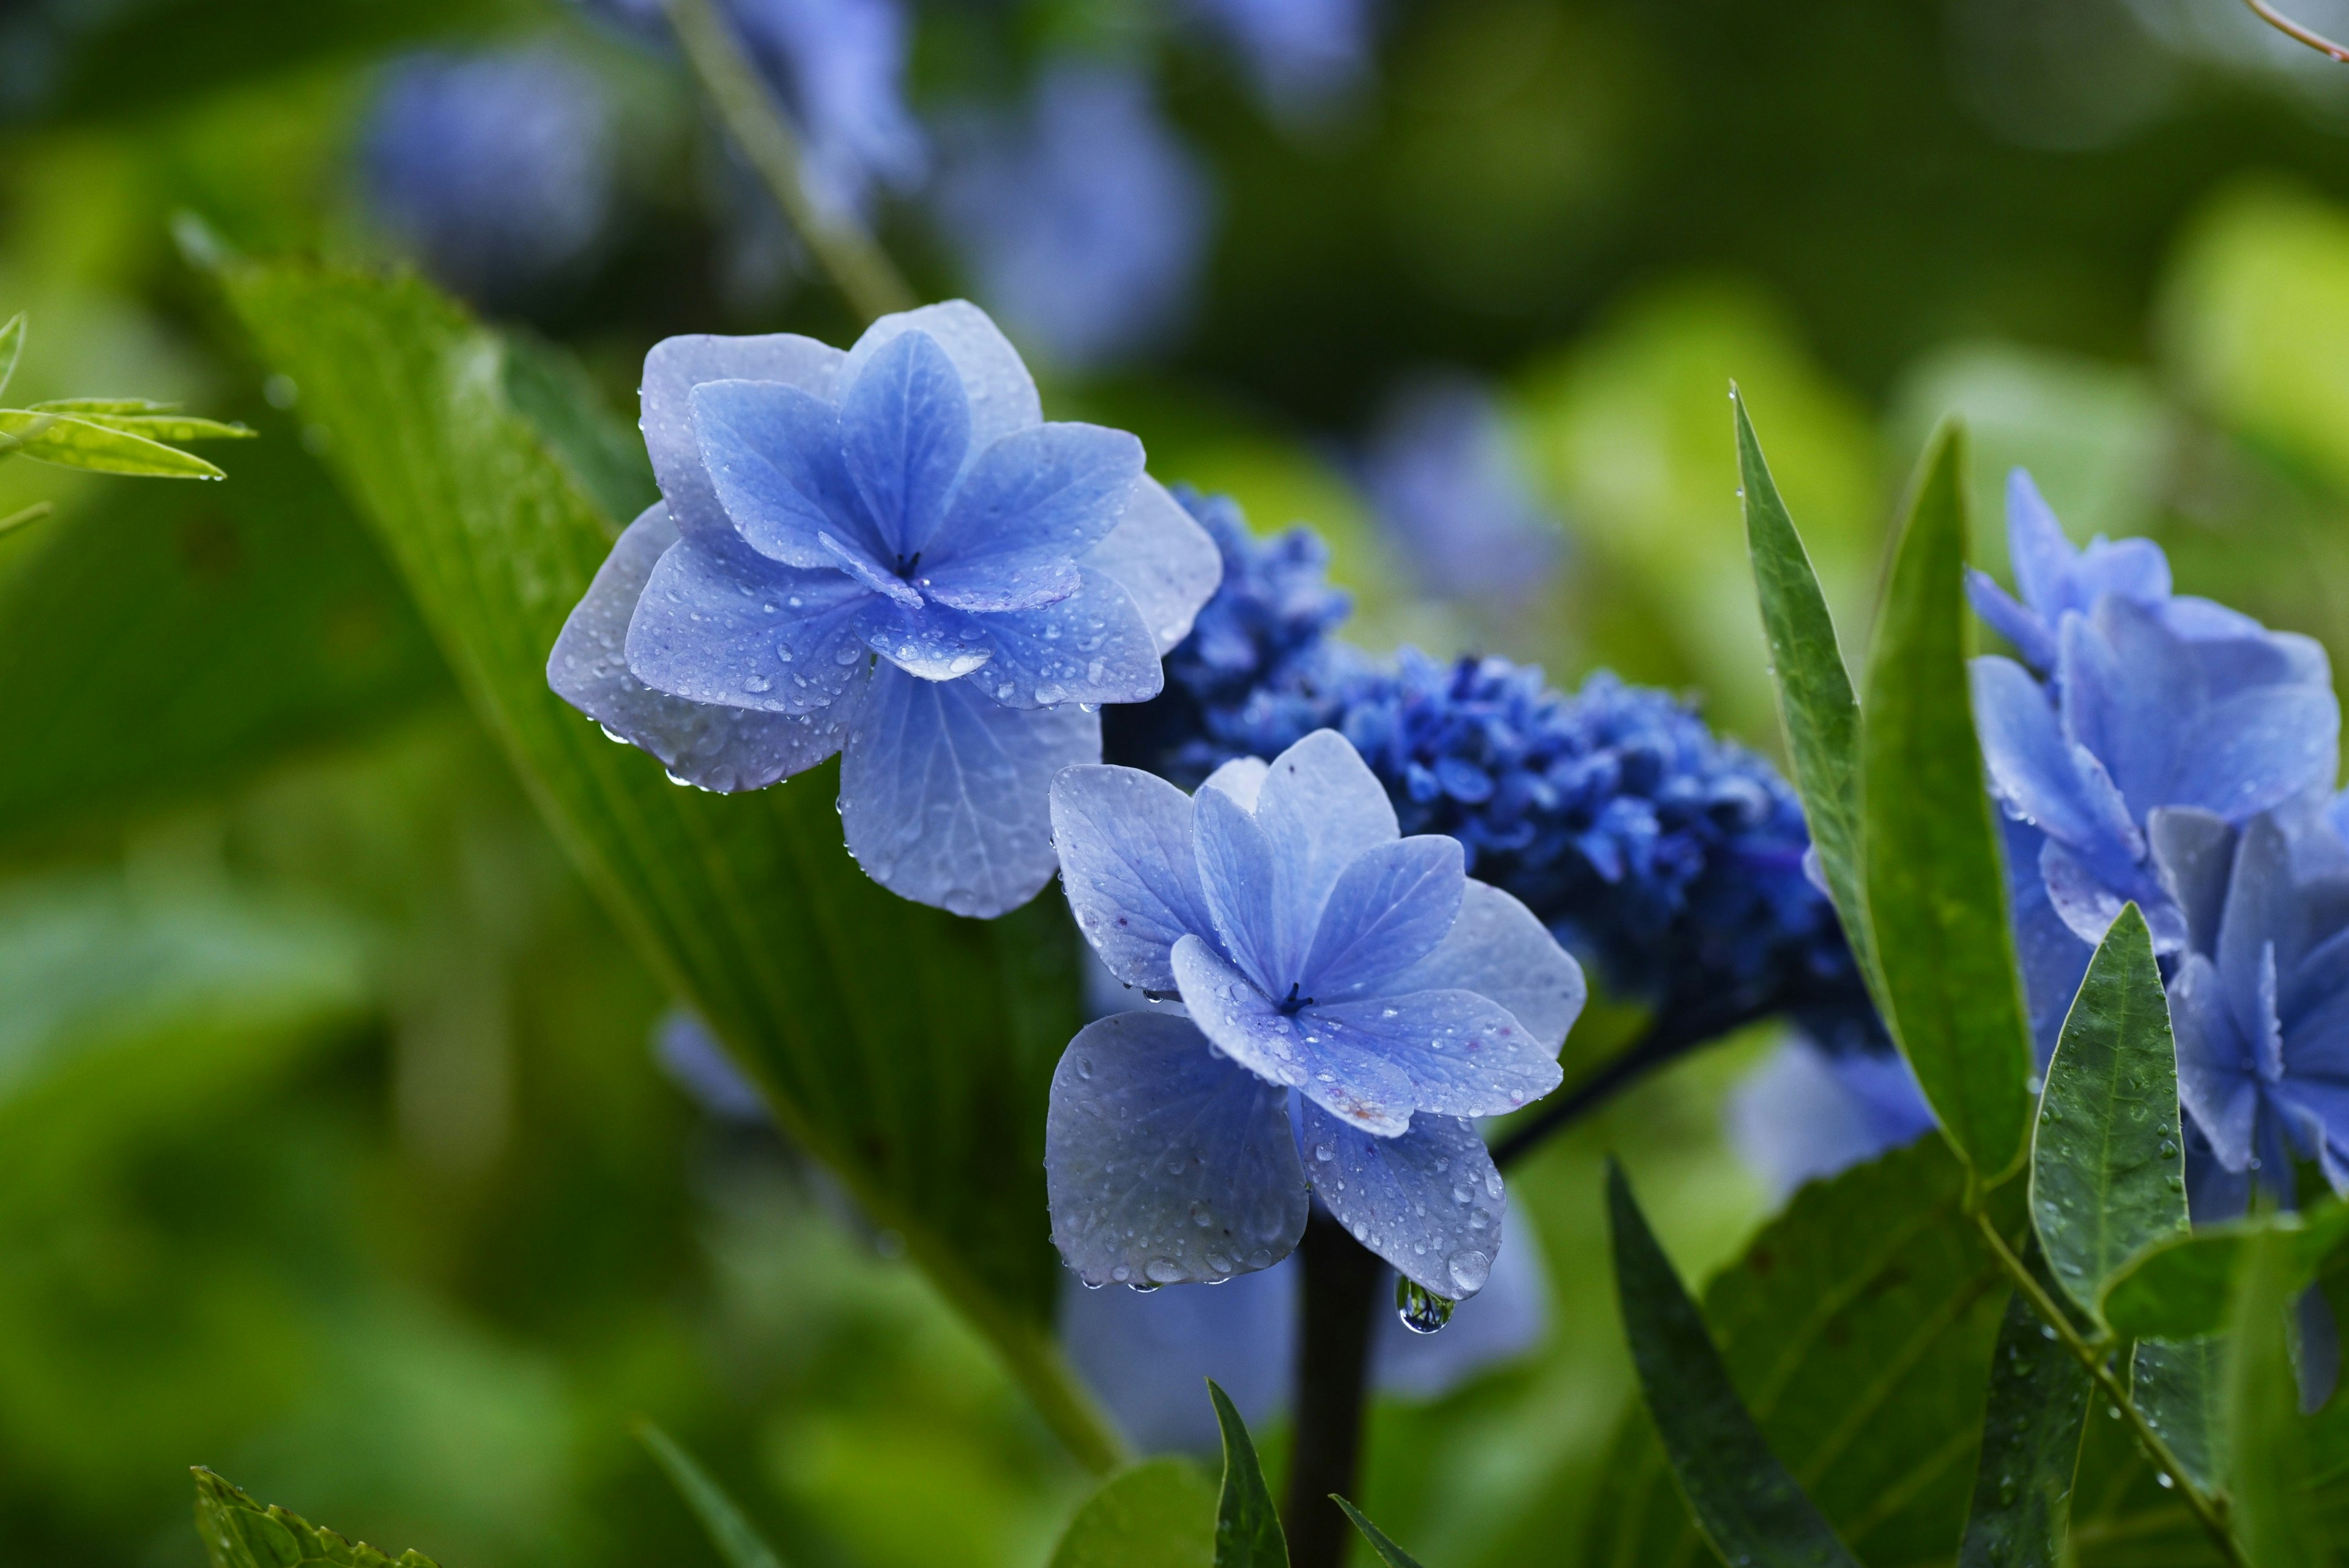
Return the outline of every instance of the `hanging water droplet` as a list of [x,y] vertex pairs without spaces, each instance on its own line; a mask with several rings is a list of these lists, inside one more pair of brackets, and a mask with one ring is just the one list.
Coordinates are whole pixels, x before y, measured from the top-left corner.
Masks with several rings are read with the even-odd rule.
[[1395,1297],[1398,1314],[1403,1325],[1413,1333],[1423,1335],[1435,1334],[1449,1323],[1456,1303],[1454,1300],[1435,1294],[1410,1278],[1398,1276]]

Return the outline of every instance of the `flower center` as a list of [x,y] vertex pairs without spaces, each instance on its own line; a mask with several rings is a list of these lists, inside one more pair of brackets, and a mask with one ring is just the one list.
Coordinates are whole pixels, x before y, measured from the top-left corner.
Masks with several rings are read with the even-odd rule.
[[1299,998],[1299,993],[1301,982],[1292,982],[1288,996],[1276,1004],[1278,1012],[1284,1016],[1293,1015],[1304,1008],[1313,1004],[1314,999],[1310,997]]
[[918,567],[923,552],[916,551],[910,556],[901,554],[895,558],[894,568],[895,575],[900,579],[910,580],[914,573]]

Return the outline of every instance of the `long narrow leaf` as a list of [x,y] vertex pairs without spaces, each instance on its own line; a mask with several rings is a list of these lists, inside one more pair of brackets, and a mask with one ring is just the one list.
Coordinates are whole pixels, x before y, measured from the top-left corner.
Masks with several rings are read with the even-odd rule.
[[[2066,1346],[2051,1334],[2028,1296],[2019,1290],[2012,1294],[1992,1359],[1973,1499],[1959,1557],[1959,1568],[2054,1568],[2061,1562],[2092,1384],[2091,1376]],[[2044,1257],[2034,1243],[2027,1251],[2027,1262],[2044,1286],[2053,1287]]]
[[1964,649],[1965,443],[1958,427],[1945,426],[1929,449],[1900,541],[1868,677],[1863,738],[1865,881],[1877,958],[1891,1008],[1888,1020],[1948,1138],[1985,1182],[1996,1183],[2025,1158],[2031,1048],[2010,925],[1997,831],[1985,789],[1971,706]]
[[1421,1564],[1389,1538],[1352,1503],[1342,1497],[1332,1497],[1334,1501],[1387,1568],[1422,1568]]
[[2306,1425],[2298,1412],[2298,1386],[2287,1340],[2286,1314],[2292,1293],[2290,1241],[2278,1232],[2266,1232],[2247,1241],[2233,1293],[2225,1385],[2232,1519],[2249,1563],[2259,1568],[2324,1568],[2335,1560],[2322,1526],[2311,1513],[2305,1490],[2311,1469]]
[[[252,439],[256,433],[251,427],[170,412],[118,413],[100,411],[78,412],[72,416],[76,421],[160,442],[181,442],[214,440]],[[54,411],[43,406],[26,412]]]
[[1288,1559],[1285,1537],[1251,1438],[1241,1417],[1222,1389],[1211,1380],[1207,1385],[1219,1426],[1224,1462],[1215,1534],[1215,1568],[1288,1568]]
[[149,477],[218,479],[225,476],[216,465],[143,435],[73,416],[0,409],[0,449],[50,464],[118,474]]
[[12,378],[21,355],[26,335],[26,317],[20,312],[0,326],[0,393],[4,393]]
[[703,1528],[729,1568],[781,1568],[781,1559],[719,1483],[701,1468],[692,1456],[658,1427],[648,1422],[639,1427],[637,1435]]

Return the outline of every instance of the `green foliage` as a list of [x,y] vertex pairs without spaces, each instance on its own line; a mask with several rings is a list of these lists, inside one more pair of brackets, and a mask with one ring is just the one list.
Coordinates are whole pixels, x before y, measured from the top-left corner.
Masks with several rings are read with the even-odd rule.
[[1224,1468],[1216,1511],[1214,1541],[1214,1568],[1287,1568],[1288,1558],[1282,1525],[1266,1483],[1254,1443],[1240,1416],[1219,1386],[1208,1382],[1221,1437]]
[[1053,1552],[1049,1568],[1208,1568],[1216,1561],[1218,1501],[1217,1489],[1189,1459],[1163,1458],[1135,1465],[1109,1479],[1077,1510]]
[[2295,1289],[2307,1283],[2349,1237],[2349,1204],[2328,1202],[2303,1212],[2274,1211],[2158,1238],[2127,1261],[2109,1280],[2102,1304],[2103,1317],[2119,1336],[2183,1338],[2222,1332],[2230,1307],[2231,1285],[2251,1239],[2272,1231],[2285,1238]]
[[1614,1259],[1622,1317],[1648,1408],[1692,1511],[1710,1544],[1726,1562],[1789,1568],[1856,1563],[1771,1447],[1744,1403],[1695,1304],[1648,1227],[1619,1165],[1609,1167],[1609,1189]]
[[2207,1490],[2217,1487],[2224,1478],[2223,1363],[2226,1346],[2218,1335],[2171,1340],[2148,1338],[2137,1340],[2130,1354],[2130,1386],[2133,1402],[2155,1433],[2168,1444],[2190,1480]]
[[780,1558],[714,1478],[709,1475],[686,1449],[655,1424],[646,1423],[637,1428],[639,1438],[698,1520],[728,1568],[782,1568]]
[[2273,1231],[2248,1238],[2242,1249],[2230,1317],[2225,1375],[2225,1406],[2229,1474],[2235,1527],[2253,1568],[2318,1568],[2337,1559],[2324,1525],[2315,1516],[2305,1490],[2313,1471],[2304,1423],[2298,1414],[2298,1387],[2287,1337],[2286,1316],[2293,1297],[2294,1262],[2288,1239]]
[[194,1468],[197,1525],[212,1568],[294,1568],[302,1563],[326,1563],[339,1568],[437,1568],[431,1560],[410,1549],[394,1558],[363,1542],[352,1542],[331,1531],[314,1526],[278,1505],[263,1505],[209,1469]]
[[669,785],[652,758],[612,744],[546,688],[546,653],[617,530],[549,438],[512,400],[504,345],[421,285],[297,265],[233,265],[222,275],[230,299],[268,361],[298,386],[305,414],[327,433],[331,463],[382,539],[464,687],[567,846],[657,973],[690,1001],[769,1093],[780,1117],[981,1328],[1079,1456],[1106,1469],[1118,1446],[1064,1370],[1047,1327],[1056,1267],[1042,1221],[1041,1124],[1050,1069],[1074,1026],[1073,938],[1063,912],[1048,899],[996,923],[968,922],[895,898],[865,879],[840,846],[830,770],[747,797],[713,797]]
[[[60,466],[131,476],[219,479],[225,476],[217,466],[168,443],[251,437],[254,432],[245,427],[177,414],[170,406],[136,400],[67,399],[38,402],[26,409],[0,409],[0,459],[14,455]],[[20,313],[0,327],[0,390],[5,390],[22,352],[26,335],[25,317]]]
[[0,325],[0,393],[4,393],[13,377],[22,353],[26,333],[26,317],[20,312]]
[[1333,1500],[1367,1542],[1380,1560],[1390,1568],[1423,1568],[1419,1563],[1392,1542],[1353,1504],[1341,1496]]
[[2054,1275],[2080,1308],[2095,1314],[2112,1278],[2137,1252],[2189,1230],[2175,1054],[2168,1002],[2147,927],[2133,903],[2115,920],[2091,961],[2050,1063],[2033,1147],[2031,1204],[2035,1231]]
[[[2027,1295],[2018,1289],[2012,1294],[1992,1357],[1989,1388],[1972,1501],[1959,1556],[1959,1568],[2055,1568],[2064,1561],[2071,1503],[2093,1380],[2077,1357],[2052,1334]],[[2055,1284],[2035,1243],[2024,1259],[2044,1289],[2054,1295]]]
[[1986,1183],[2009,1174],[2026,1155],[2030,1038],[2011,931],[1993,808],[1982,786],[1965,664],[1966,615],[1962,582],[1967,520],[1962,431],[1951,426],[1930,447],[1914,486],[1868,673],[1863,740],[1865,879],[1876,957],[1890,1007],[1887,1020],[1950,1140]]

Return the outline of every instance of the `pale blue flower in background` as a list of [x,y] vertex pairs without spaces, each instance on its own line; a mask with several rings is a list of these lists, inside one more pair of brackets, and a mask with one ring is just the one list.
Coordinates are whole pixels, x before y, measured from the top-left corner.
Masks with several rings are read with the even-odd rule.
[[592,71],[550,48],[530,47],[478,56],[415,55],[391,66],[367,114],[361,142],[363,185],[373,214],[438,282],[480,304],[507,305],[581,264],[603,236],[612,214],[615,192],[613,112],[605,93]]
[[1213,204],[1203,168],[1160,118],[1147,79],[1132,70],[1063,61],[1045,68],[1019,119],[971,112],[953,119],[942,137],[947,155],[936,192],[941,225],[965,262],[976,291],[1022,340],[1056,363],[1081,369],[1110,363],[1156,347],[1182,324],[1192,303],[1208,241]]
[[1826,1179],[1916,1140],[1937,1125],[1904,1058],[1890,1052],[1829,1051],[1797,1033],[1785,1042],[1733,1090],[1725,1110],[1725,1127],[1733,1147],[1779,1203],[1808,1181]]
[[1239,55],[1261,103],[1277,119],[1308,122],[1326,113],[1337,101],[1362,84],[1371,67],[1372,5],[1370,0],[1184,0],[1185,10]]
[[759,1090],[742,1073],[698,1016],[682,1005],[673,1006],[662,1014],[654,1026],[651,1044],[654,1059],[666,1076],[708,1114],[719,1120],[748,1126],[770,1124],[772,1118]]
[[1179,996],[1186,1014],[1122,1012],[1090,1024],[1071,1044],[1055,1074],[1047,1126],[1047,1174],[1055,1242],[1086,1283],[1157,1284],[1218,1280],[1269,1267],[1295,1247],[1312,1196],[1373,1252],[1434,1294],[1457,1300],[1483,1288],[1499,1246],[1504,1188],[1472,1120],[1520,1108],[1560,1082],[1556,1053],[1585,999],[1580,968],[1516,898],[1465,877],[1460,842],[1439,835],[1402,838],[1385,791],[1344,736],[1318,731],[1272,760],[1231,763],[1191,797],[1153,775],[1118,766],[1071,768],[1052,786],[1052,823],[1066,888],[1081,929],[1118,979],[1154,996]]
[[1362,485],[1384,530],[1407,556],[1421,585],[1433,597],[1487,601],[1519,601],[1540,590],[1557,566],[1566,538],[1560,522],[1536,499],[1525,464],[1496,402],[1482,387],[1463,378],[1424,379],[1394,397],[1374,431],[1361,464]]
[[1141,445],[1123,431],[1042,421],[1036,389],[1016,352],[976,306],[957,301],[882,318],[846,353],[801,336],[672,337],[654,348],[644,370],[642,427],[664,497],[625,533],[550,656],[550,683],[614,735],[656,753],[678,781],[724,791],[761,787],[843,753],[840,803],[848,846],[870,876],[904,898],[988,918],[1026,902],[1055,869],[1046,796],[1055,772],[1100,756],[1098,703],[1143,701],[1160,690],[1162,655],[1185,636],[1221,571],[1214,543],[1143,470]]

